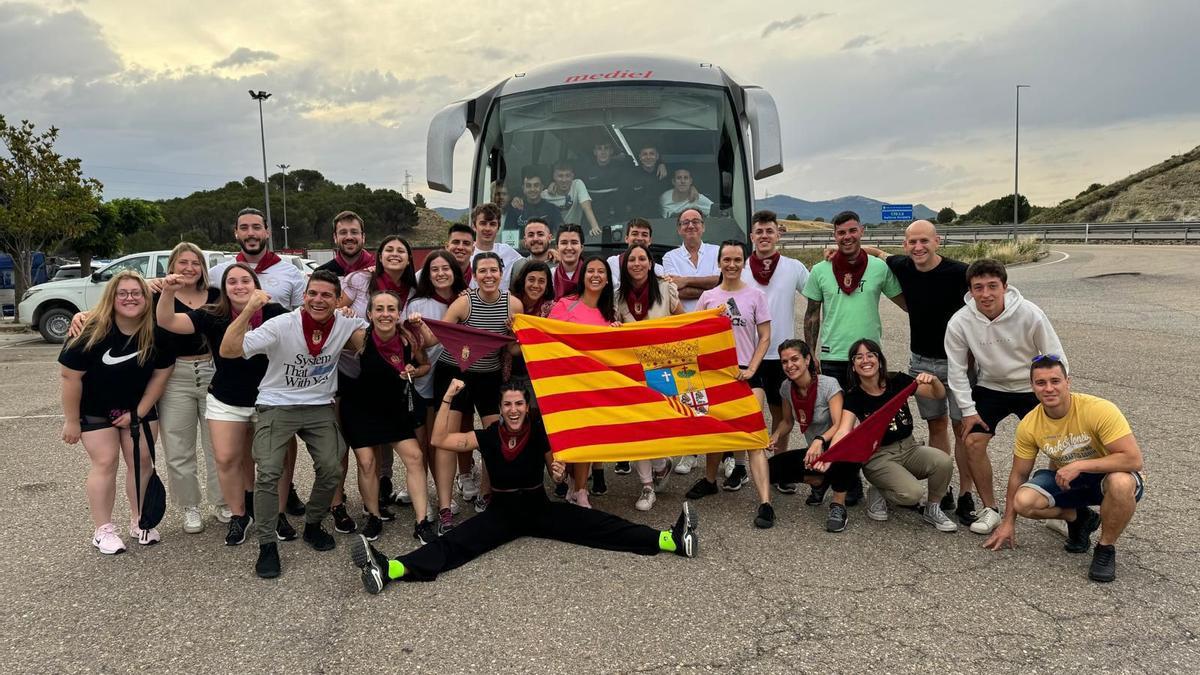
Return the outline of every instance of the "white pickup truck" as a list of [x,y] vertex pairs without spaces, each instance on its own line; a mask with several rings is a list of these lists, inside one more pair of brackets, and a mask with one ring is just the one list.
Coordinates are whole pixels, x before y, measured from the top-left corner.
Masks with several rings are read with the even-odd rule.
[[[90,310],[99,299],[106,283],[117,272],[128,269],[135,270],[145,278],[165,277],[167,264],[171,251],[164,250],[131,254],[118,259],[96,270],[88,277],[47,282],[30,288],[24,293],[19,306],[20,321],[36,328],[47,342],[61,343],[65,340],[71,319],[76,312]],[[230,254],[216,251],[203,251],[208,268],[226,260]]]

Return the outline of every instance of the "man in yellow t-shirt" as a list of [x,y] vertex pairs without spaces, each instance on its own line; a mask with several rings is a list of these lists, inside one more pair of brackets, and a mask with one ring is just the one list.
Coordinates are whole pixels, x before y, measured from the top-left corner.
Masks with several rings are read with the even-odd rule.
[[[1069,552],[1085,552],[1090,546],[1090,534],[1103,524],[1089,572],[1089,579],[1105,583],[1115,579],[1115,542],[1128,524],[1144,491],[1142,453],[1125,417],[1113,403],[1094,396],[1072,393],[1064,362],[1056,355],[1038,355],[1031,364],[1030,377],[1039,405],[1024,417],[1017,428],[1012,471],[1010,475],[1003,520],[984,545],[995,551],[1007,545],[1015,549],[1015,524],[1017,514],[1036,520],[1061,519],[1067,522],[1068,540],[1064,548]],[[1051,467],[1032,472],[1038,453],[1046,455]],[[1088,507],[1100,505],[1099,516]]]

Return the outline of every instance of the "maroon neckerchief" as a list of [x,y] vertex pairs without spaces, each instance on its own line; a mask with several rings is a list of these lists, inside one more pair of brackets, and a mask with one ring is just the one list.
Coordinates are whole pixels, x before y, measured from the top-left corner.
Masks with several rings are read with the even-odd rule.
[[543,295],[541,299],[532,299],[523,293],[518,296],[522,304],[522,313],[545,318],[549,313],[551,307],[553,306],[554,300],[547,298]]
[[347,276],[353,272],[369,267],[375,264],[376,260],[375,256],[366,250],[361,250],[354,262],[348,261],[339,250],[335,255],[334,258],[337,263],[343,270],[343,276]]
[[472,267],[469,263],[463,271],[463,278],[465,283],[469,288],[473,277],[473,271]]
[[406,369],[406,365],[404,361],[404,342],[401,337],[400,331],[396,330],[392,337],[385,341],[380,335],[373,330],[372,339],[377,352],[383,360],[391,366],[399,375],[404,376]]
[[529,440],[531,433],[531,425],[527,416],[521,427],[515,432],[510,432],[502,419],[498,424],[500,446],[504,459],[511,462],[523,451]]
[[[274,265],[282,261],[280,257],[272,251],[269,250],[264,253],[256,264],[254,264],[254,270],[256,274],[261,274]],[[244,252],[239,252],[236,257],[237,262],[249,264]]]
[[852,263],[838,250],[831,259],[831,263],[836,282],[841,290],[848,295],[854,293],[858,288],[867,268],[867,255],[860,250],[856,262]]
[[435,290],[431,296],[431,298],[448,307],[458,296],[452,295],[448,298],[444,298]]
[[759,258],[757,254],[751,253],[749,260],[749,264],[753,277],[757,283],[763,286],[767,286],[774,273],[778,268],[781,255],[777,250],[773,255],[766,258]]
[[648,277],[646,281],[640,288],[634,286],[628,293],[626,299],[627,307],[630,313],[636,321],[641,321],[646,318],[650,309],[650,280]]
[[399,310],[403,311],[408,300],[409,290],[403,280],[399,283],[394,282],[386,272],[380,271],[376,278],[375,283],[377,291],[389,291],[395,294],[399,299]]
[[557,300],[569,295],[576,295],[579,291],[580,281],[583,266],[577,263],[575,271],[570,277],[565,271],[565,266],[560,264],[555,268],[554,273],[555,300]]
[[790,391],[791,400],[795,413],[796,421],[799,425],[801,434],[805,433],[811,423],[815,407],[817,392],[817,379],[814,375],[806,392],[801,395],[795,382],[791,382]]
[[[249,322],[252,329],[260,327],[263,321],[263,311],[261,307],[252,315]],[[241,312],[231,308],[231,319],[235,321]]]
[[306,344],[310,355],[314,357],[319,355],[323,346],[328,339],[336,317],[331,315],[327,321],[320,323],[311,317],[307,310],[301,309],[302,328]]

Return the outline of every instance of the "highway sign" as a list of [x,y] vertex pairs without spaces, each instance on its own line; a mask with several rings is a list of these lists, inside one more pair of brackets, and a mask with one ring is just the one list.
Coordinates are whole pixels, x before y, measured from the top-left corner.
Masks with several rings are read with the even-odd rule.
[[909,221],[913,220],[913,204],[886,204],[882,206],[882,221]]

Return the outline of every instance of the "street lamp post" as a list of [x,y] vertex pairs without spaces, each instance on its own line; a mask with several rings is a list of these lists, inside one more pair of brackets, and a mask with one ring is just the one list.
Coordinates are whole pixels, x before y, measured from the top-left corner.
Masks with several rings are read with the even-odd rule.
[[278,168],[280,168],[283,174],[283,224],[282,228],[284,233],[284,249],[288,248],[288,229],[286,196],[286,172],[290,165],[284,164],[277,164]]
[[1023,88],[1029,88],[1030,85],[1017,84],[1016,87],[1016,104],[1015,127],[1014,156],[1014,192],[1013,223],[1012,238],[1015,242],[1017,238],[1017,229],[1019,222],[1019,127],[1020,119],[1019,115],[1020,107],[1020,90]]
[[263,119],[262,103],[271,96],[270,92],[249,90],[249,93],[252,99],[256,100],[258,104],[260,116],[260,135],[262,146],[262,153],[264,177],[264,192],[266,216],[266,223],[269,229],[271,226],[271,218],[269,194],[269,181],[267,167],[265,148],[265,133]]

